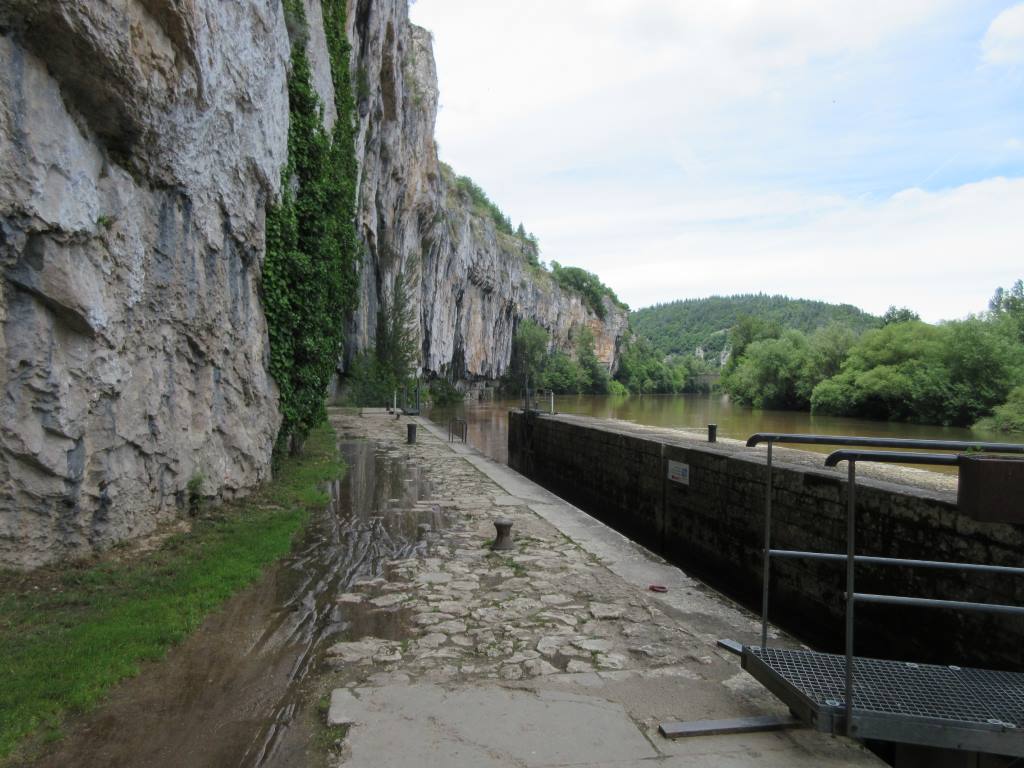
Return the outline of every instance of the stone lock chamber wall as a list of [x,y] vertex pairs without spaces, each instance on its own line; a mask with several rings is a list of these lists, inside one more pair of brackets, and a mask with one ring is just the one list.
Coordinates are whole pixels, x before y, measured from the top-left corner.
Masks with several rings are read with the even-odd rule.
[[[682,433],[584,417],[531,415],[509,414],[509,465],[760,613],[763,524],[766,474],[764,450],[720,443],[708,444]],[[1019,566],[1024,562],[1024,528],[1005,524],[979,523],[958,512],[953,495],[864,478],[857,482],[857,553],[917,559],[974,562]],[[1024,622],[1012,616],[858,604],[856,630],[857,654],[929,662],[1020,669]],[[846,549],[846,472],[789,465],[783,457],[774,464],[772,547],[843,553]],[[805,641],[833,651],[842,652],[845,572],[843,564],[793,560],[772,560],[771,619]],[[1024,578],[917,569],[857,565],[857,591],[1024,605]],[[666,479],[669,460],[689,465],[688,486]]]

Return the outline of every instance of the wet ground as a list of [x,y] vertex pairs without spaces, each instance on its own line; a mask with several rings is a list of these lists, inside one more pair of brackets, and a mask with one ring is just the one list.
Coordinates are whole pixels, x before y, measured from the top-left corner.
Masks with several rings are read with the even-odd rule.
[[183,644],[171,650],[165,662],[146,664],[139,676],[114,688],[105,705],[71,725],[68,736],[36,765],[50,767],[169,766],[236,766],[245,767],[306,765],[316,757],[318,724],[316,674],[331,643],[351,633],[398,637],[400,613],[372,621],[363,611],[336,601],[353,583],[378,576],[388,561],[426,555],[428,532],[444,527],[441,508],[429,503],[430,482],[395,449],[364,439],[342,439],[341,447],[348,464],[347,476],[330,487],[332,503],[312,520],[292,555],[275,565],[260,582],[235,596]]
[[[205,622],[189,640],[112,692],[107,704],[74,725],[72,733],[38,764],[45,766],[308,766],[457,768],[590,765],[625,767],[755,765],[781,768],[879,764],[854,743],[802,730],[669,741],[657,733],[661,721],[786,713],[782,704],[739,668],[737,659],[715,645],[721,636],[750,641],[759,630],[755,617],[525,478],[464,445],[448,444],[444,434],[421,419],[417,444],[405,444],[406,422],[382,412],[334,411],[331,415],[350,466],[345,479],[331,490],[335,502],[314,519],[294,553]],[[511,518],[516,542],[512,551],[490,552],[497,516]],[[654,582],[669,590],[658,596],[646,588]]]
[[[822,767],[881,764],[855,743],[804,730],[716,736],[672,741],[657,733],[660,722],[786,714],[785,706],[740,668],[738,659],[717,645],[718,638],[753,641],[761,629],[755,616],[503,465],[488,459],[466,444],[448,442],[446,432],[420,418],[417,443],[404,445],[406,420],[368,409],[332,413],[332,422],[342,430],[395,444],[434,482],[433,501],[447,514],[445,529],[431,533],[428,555],[391,560],[379,578],[356,581],[338,600],[380,619],[393,613],[400,633],[389,636],[354,629],[328,648],[323,687],[332,689],[328,722],[348,729],[333,762],[344,768],[524,768],[694,766]],[[497,516],[511,519],[515,543],[511,551],[491,552]],[[793,643],[772,631],[773,643]],[[664,585],[666,593],[651,592],[650,584]]]

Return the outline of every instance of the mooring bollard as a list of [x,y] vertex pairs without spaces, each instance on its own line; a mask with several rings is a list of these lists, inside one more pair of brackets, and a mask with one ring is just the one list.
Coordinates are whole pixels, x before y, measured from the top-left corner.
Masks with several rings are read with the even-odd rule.
[[513,521],[507,518],[498,518],[494,520],[494,525],[496,529],[496,539],[491,547],[492,551],[502,551],[514,549],[514,545],[511,532]]
[[707,424],[708,435],[707,440],[710,443],[715,443],[717,440],[717,424]]
[[407,423],[407,444],[416,444],[417,427],[416,423]]

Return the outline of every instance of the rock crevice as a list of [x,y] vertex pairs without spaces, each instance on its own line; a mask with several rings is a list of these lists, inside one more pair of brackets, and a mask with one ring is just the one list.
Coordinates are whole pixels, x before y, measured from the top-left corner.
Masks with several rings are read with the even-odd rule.
[[151,530],[161,521],[182,514],[188,481],[198,476],[203,494],[240,494],[266,476],[278,418],[276,390],[266,373],[266,329],[258,292],[266,201],[276,194],[286,149],[288,40],[280,4],[272,0],[243,4],[156,0],[72,3],[8,2],[0,13],[0,230],[0,497],[0,565],[22,567],[78,556]]
[[[190,480],[207,496],[242,494],[266,477],[280,419],[277,390],[267,371],[269,339],[259,289],[265,246],[265,209],[278,195],[287,153],[289,34],[281,1],[139,0],[68,2],[61,0],[11,0],[0,7],[0,472],[0,566],[23,568],[90,554],[184,513]],[[350,0],[346,15],[357,104],[359,180],[358,225],[363,244],[359,309],[349,318],[345,362],[374,345],[379,307],[387,302],[399,273],[410,287],[423,371],[467,381],[498,377],[507,369],[515,326],[524,316],[538,320],[566,350],[584,325],[593,329],[598,357],[613,368],[626,313],[610,303],[604,321],[526,262],[520,241],[497,230],[458,190],[439,162],[433,136],[438,94],[430,34],[408,22],[407,0]],[[305,0],[307,49],[326,124],[337,119],[320,0]]]

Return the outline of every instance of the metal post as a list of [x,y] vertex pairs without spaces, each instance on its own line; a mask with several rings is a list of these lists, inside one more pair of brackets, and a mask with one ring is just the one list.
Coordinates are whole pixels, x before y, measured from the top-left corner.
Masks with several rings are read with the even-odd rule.
[[393,392],[393,412],[397,412],[397,387]]
[[554,393],[552,389],[550,392],[550,415],[555,415],[554,398]]
[[715,443],[717,440],[717,424],[707,424],[708,435],[707,439],[709,443]]
[[767,443],[767,465],[764,524],[764,545],[763,566],[761,647],[766,649],[768,637],[768,615],[769,593],[771,529],[772,485],[773,480],[772,475],[773,443],[770,439]]
[[856,480],[856,462],[852,460],[848,461],[847,513],[847,549],[845,650],[846,658],[845,681],[846,730],[847,736],[853,737],[854,683],[854,660],[855,556],[856,496],[855,484]]

